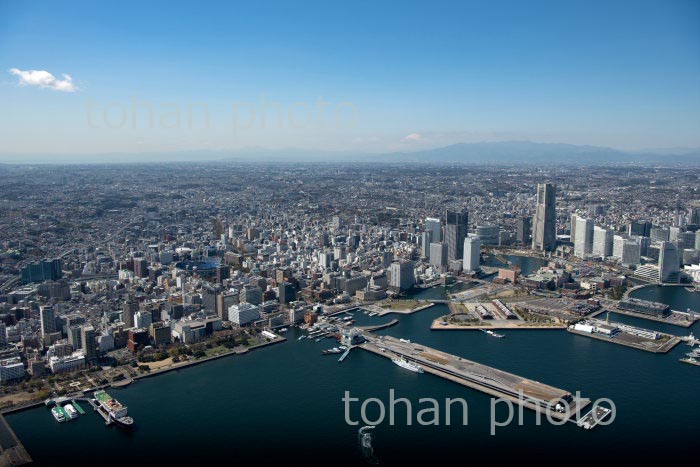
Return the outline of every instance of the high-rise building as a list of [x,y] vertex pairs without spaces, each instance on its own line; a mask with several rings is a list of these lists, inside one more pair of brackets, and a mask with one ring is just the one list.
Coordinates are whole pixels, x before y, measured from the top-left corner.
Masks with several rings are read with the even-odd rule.
[[231,306],[228,311],[228,320],[239,326],[243,326],[260,318],[259,307],[248,303],[239,303],[241,304]]
[[651,222],[644,220],[631,220],[628,225],[628,234],[638,236],[649,237],[650,235],[652,225]]
[[62,264],[60,259],[56,259],[52,260],[43,260],[39,262],[29,264],[21,268],[20,272],[22,284],[26,284],[34,282],[40,282],[48,280],[52,280],[54,281],[62,278]]
[[431,242],[442,242],[442,228],[440,219],[432,218],[425,218],[425,230],[431,233]]
[[468,212],[459,212],[447,210],[446,213],[446,220],[444,240],[448,248],[448,260],[463,259],[463,250],[464,240],[467,236],[468,224]]
[[677,248],[673,243],[664,241],[661,244],[659,251],[659,258],[658,262],[659,274],[659,282],[664,283],[678,283],[679,279],[679,268],[680,262]]
[[467,237],[464,241],[463,270],[468,273],[478,271],[480,268],[480,248],[481,242],[479,238],[471,237]]
[[430,243],[430,252],[429,256],[431,265],[436,267],[441,268],[447,267],[448,261],[448,248],[447,244],[443,243]]
[[56,324],[56,319],[54,310],[53,306],[48,305],[40,307],[41,331],[42,337],[47,336],[45,335],[55,333],[57,329]]
[[[625,267],[635,266],[640,264],[641,260],[640,249],[640,243],[634,240],[629,240],[625,239],[622,244],[622,249],[620,259],[620,263]],[[644,238],[642,237],[636,237],[639,238]]]
[[413,287],[415,283],[414,266],[413,261],[401,260],[392,263],[389,269],[389,283],[390,287],[403,291],[408,290]]
[[122,316],[122,323],[123,321],[126,329],[133,328],[135,325],[134,321],[134,317],[139,308],[139,302],[132,297],[129,297],[125,302],[123,307]]
[[495,246],[499,246],[499,237],[500,227],[496,225],[478,225],[476,228],[476,234],[480,241],[482,245]]
[[652,226],[650,230],[650,236],[652,241],[659,242],[668,241],[670,234],[670,229],[656,226]]
[[593,240],[592,255],[599,257],[607,257],[612,255],[614,230],[598,226],[594,226],[593,233]]
[[82,348],[83,354],[87,363],[90,364],[95,362],[97,358],[96,339],[95,330],[93,326],[83,326],[81,329],[81,338]]
[[149,311],[140,311],[135,314],[134,318],[135,328],[149,328],[152,323],[152,313]]
[[296,290],[293,284],[285,281],[286,282],[280,282],[278,286],[278,300],[281,305],[284,305],[292,302],[296,300]]
[[577,216],[575,219],[575,225],[574,252],[575,256],[582,258],[592,253],[594,226],[594,220]]
[[543,251],[552,251],[556,249],[556,189],[555,185],[548,183],[537,185],[537,200],[536,211],[533,220],[532,248]]
[[522,245],[530,245],[532,241],[532,217],[522,217],[518,219],[516,227],[516,243]]
[[241,296],[240,301],[245,303],[249,303],[253,305],[260,305],[262,302],[262,297],[263,291],[259,286],[255,285],[245,285],[241,291]]
[[427,231],[422,233],[421,242],[421,255],[425,258],[430,258],[430,244],[433,242],[432,237],[432,231]]

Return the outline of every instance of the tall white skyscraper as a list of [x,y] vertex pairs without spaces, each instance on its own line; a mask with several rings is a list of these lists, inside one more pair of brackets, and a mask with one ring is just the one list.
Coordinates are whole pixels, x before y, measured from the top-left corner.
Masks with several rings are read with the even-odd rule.
[[614,234],[613,230],[598,226],[594,226],[593,233],[593,242],[592,255],[600,257],[607,257],[612,255],[613,245],[613,238]]
[[577,216],[575,219],[575,224],[574,255],[580,258],[583,258],[587,255],[592,253],[593,241],[593,232],[594,222],[593,220]]
[[431,233],[431,241],[436,243],[442,241],[442,230],[441,223],[440,219],[434,218],[426,218],[425,223],[425,230]]
[[537,202],[535,215],[533,216],[532,229],[532,248],[543,251],[552,251],[556,249],[556,210],[555,206],[556,188],[553,184],[537,184]]
[[463,269],[466,273],[479,271],[480,267],[480,249],[481,243],[479,238],[471,237],[467,237],[464,241],[463,265]]

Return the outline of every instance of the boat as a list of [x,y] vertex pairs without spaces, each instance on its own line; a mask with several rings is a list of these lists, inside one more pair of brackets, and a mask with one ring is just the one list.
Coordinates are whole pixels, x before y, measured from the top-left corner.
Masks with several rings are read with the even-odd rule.
[[368,315],[371,317],[377,316],[379,314],[376,312],[372,312]]
[[393,359],[392,358],[392,362],[398,366],[411,371],[419,373],[424,373],[423,369],[419,366],[413,363],[408,361],[403,358],[398,357]]
[[494,331],[490,330],[484,330],[482,329],[481,331],[493,337],[500,338],[504,338],[505,336],[506,335],[495,333]]
[[105,390],[95,391],[94,395],[97,406],[106,412],[110,421],[120,427],[129,429],[133,427],[133,418],[127,416],[127,407],[123,405],[118,401],[110,396]]
[[61,407],[57,406],[51,409],[51,412],[56,421],[60,423],[66,421],[67,419],[64,411]]
[[688,363],[693,365],[700,366],[700,360],[697,359],[693,357],[689,357],[685,358],[682,358],[678,360],[681,362]]
[[302,335],[298,337],[298,339],[299,341],[308,337],[306,335]]
[[70,404],[66,404],[63,408],[65,412],[69,419],[74,419],[78,417],[79,415],[77,411],[73,406],[73,405],[69,403]]
[[333,347],[335,348],[324,350],[323,349],[322,354],[324,355],[337,354],[342,353],[345,351],[337,347]]
[[284,333],[288,331],[288,328],[285,327],[285,328],[280,329],[279,332],[280,333]]

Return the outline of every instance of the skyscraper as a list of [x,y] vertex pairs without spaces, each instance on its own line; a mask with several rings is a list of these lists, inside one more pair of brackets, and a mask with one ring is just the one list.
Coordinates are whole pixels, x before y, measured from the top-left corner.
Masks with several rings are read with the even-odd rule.
[[463,270],[468,273],[478,271],[480,268],[480,247],[481,243],[479,238],[471,237],[467,237],[464,241]]
[[468,222],[468,212],[459,212],[447,210],[446,215],[445,235],[444,242],[448,247],[448,260],[463,259],[463,252],[464,240],[467,236]]
[[389,269],[389,283],[390,287],[403,291],[409,289],[415,285],[414,265],[412,261],[400,260],[392,263]]
[[83,326],[81,329],[81,337],[82,349],[85,359],[87,363],[94,363],[97,359],[95,330],[93,326]]
[[593,238],[592,255],[599,257],[607,257],[612,255],[614,230],[598,226],[594,226],[593,233]]
[[40,310],[41,326],[41,331],[42,337],[52,333],[56,332],[56,322],[54,310],[53,306],[47,306],[42,306]]
[[430,244],[430,252],[429,256],[431,265],[440,268],[447,267],[448,263],[448,249],[446,243],[434,243],[436,242]]
[[537,203],[535,215],[533,217],[533,225],[532,248],[543,251],[553,251],[556,247],[556,212],[555,205],[556,189],[555,185],[548,183],[537,185]]
[[658,262],[659,274],[659,281],[662,283],[678,283],[679,279],[679,260],[678,251],[676,247],[673,243],[664,241],[661,244],[659,251],[659,258]]
[[522,217],[518,219],[517,225],[516,240],[515,238],[516,243],[523,245],[527,245],[531,244],[532,238],[532,217]]
[[430,244],[433,242],[432,237],[433,232],[428,230],[427,230],[422,233],[421,243],[422,241],[422,249],[421,253],[424,258],[430,258]]
[[124,304],[122,315],[122,321],[124,322],[126,330],[135,326],[134,319],[134,314],[138,311],[139,307],[139,302],[134,299],[133,297],[129,297]]
[[431,232],[432,237],[431,238],[432,242],[442,242],[442,232],[441,223],[440,219],[434,218],[425,218],[425,230]]
[[575,216],[575,225],[574,252],[575,256],[582,258],[592,253],[594,223],[592,219]]

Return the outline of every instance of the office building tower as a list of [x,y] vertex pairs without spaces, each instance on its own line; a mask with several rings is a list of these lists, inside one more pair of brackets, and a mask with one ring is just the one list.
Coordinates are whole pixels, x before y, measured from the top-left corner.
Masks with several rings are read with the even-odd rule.
[[81,326],[76,325],[72,325],[68,327],[68,343],[72,345],[73,350],[77,350],[82,348]]
[[259,286],[255,285],[245,285],[241,291],[240,301],[244,303],[248,303],[254,305],[259,305],[262,303],[262,299],[263,291]]
[[135,314],[134,318],[135,328],[149,328],[152,323],[152,313],[149,311],[140,311]]
[[631,220],[628,225],[628,234],[633,235],[646,237],[650,236],[652,224],[648,221],[642,220]]
[[593,233],[593,243],[592,254],[597,257],[602,257],[604,258],[612,255],[614,230],[602,227],[594,226]]
[[122,323],[123,321],[126,329],[133,328],[135,325],[134,321],[134,317],[136,313],[139,309],[139,302],[134,299],[133,297],[129,297],[125,302],[123,307],[122,316]]
[[430,258],[430,244],[433,242],[432,237],[432,231],[424,231],[421,236],[421,253],[422,257],[426,258]]
[[530,245],[532,241],[532,217],[522,217],[518,219],[516,227],[516,243],[520,245]]
[[583,258],[592,253],[593,242],[594,220],[577,216],[575,219],[574,253],[576,257]]
[[468,222],[468,212],[459,212],[447,210],[446,213],[446,220],[444,240],[448,248],[448,260],[453,260],[457,259],[462,260],[463,256],[463,248],[464,240],[467,236]]
[[555,185],[548,183],[537,185],[537,202],[535,215],[533,216],[532,227],[533,231],[532,236],[532,248],[541,251],[552,251],[556,249],[556,210],[555,206],[556,200],[556,189]]
[[499,246],[499,239],[500,227],[496,225],[478,225],[476,228],[476,235],[479,239],[481,244],[489,246]]
[[678,283],[679,279],[679,269],[680,261],[677,248],[672,242],[662,242],[660,247],[658,264],[659,272],[659,282],[664,283]]
[[259,307],[248,303],[239,303],[241,304],[231,306],[228,311],[228,318],[234,325],[243,326],[259,319],[260,319]]
[[668,228],[659,227],[654,225],[650,230],[650,236],[652,241],[658,242],[669,241],[670,231]]
[[389,283],[390,287],[403,291],[411,289],[415,283],[414,266],[413,261],[401,260],[393,262],[389,269]]
[[57,330],[55,314],[53,306],[47,306],[49,305],[40,307],[41,333],[43,337],[49,334],[55,333]]
[[471,237],[467,237],[464,242],[463,269],[466,273],[477,272],[480,268],[480,250],[481,242],[479,238]]
[[278,300],[281,305],[285,305],[290,303],[296,300],[296,290],[293,284],[288,282],[281,282],[278,286]]
[[444,243],[430,243],[430,254],[429,256],[431,265],[436,267],[441,268],[447,267],[448,261],[448,246]]
[[83,354],[87,363],[90,364],[94,363],[97,359],[97,355],[96,340],[95,330],[93,326],[83,326],[81,329],[81,338],[82,348]]
[[636,240],[630,239],[625,239],[622,243],[622,249],[620,258],[620,262],[624,267],[628,267],[635,266],[639,265],[641,261],[640,248],[640,244]]
[[60,259],[55,259],[53,260],[43,260],[35,263],[31,263],[25,266],[20,269],[21,283],[26,284],[51,280],[55,281],[62,278],[62,264]]
[[437,243],[442,241],[442,228],[440,219],[432,218],[426,218],[425,223],[425,230],[431,233],[431,242]]

